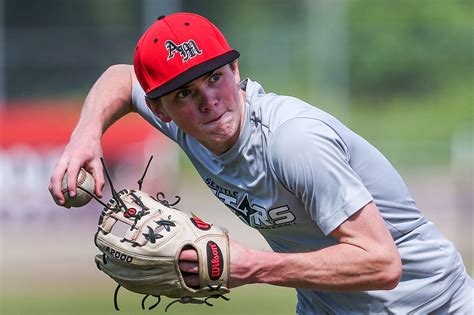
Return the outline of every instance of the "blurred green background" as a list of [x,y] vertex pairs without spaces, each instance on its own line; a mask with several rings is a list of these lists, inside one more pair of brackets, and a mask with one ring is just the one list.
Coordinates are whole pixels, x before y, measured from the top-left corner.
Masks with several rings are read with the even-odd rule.
[[[60,106],[64,103],[79,107],[87,92],[99,75],[111,64],[131,63],[135,44],[144,29],[160,15],[180,11],[189,11],[205,15],[223,31],[232,47],[242,52],[239,62],[241,76],[260,82],[268,92],[296,96],[333,114],[380,149],[402,174],[422,211],[459,249],[469,270],[473,275],[473,148],[474,18],[473,1],[423,0],[418,1],[398,0],[293,0],[203,0],[197,1],[139,0],[0,0],[0,122],[8,119],[7,111],[13,108],[51,102]],[[1,236],[0,314],[113,314],[113,283],[95,271],[91,260],[96,251],[91,242],[96,214],[85,216],[78,211],[67,213],[52,204],[46,190],[49,174],[64,144],[60,144],[48,154],[39,154],[44,171],[34,178],[40,182],[41,214],[10,217],[3,215],[14,206],[25,204],[25,199],[9,197],[10,178],[2,177],[2,199],[14,200],[0,208]],[[217,301],[212,309],[178,305],[172,312],[178,314],[202,313],[239,314],[294,314],[294,290],[267,286],[252,286],[235,290],[231,302]],[[257,234],[242,227],[222,210],[198,179],[187,158],[177,153],[178,161],[175,182],[168,187],[171,195],[177,191],[188,200],[183,207],[197,208],[214,221],[230,227],[232,236],[250,246],[266,248]],[[23,144],[12,147],[2,145],[0,153],[2,174],[18,159],[16,153]],[[123,292],[125,314],[140,312],[140,299]],[[1,128],[0,136],[7,139],[11,131]],[[23,178],[23,167],[15,167],[14,173]],[[141,173],[141,166],[131,167],[133,174]],[[32,158],[22,156],[25,166]],[[66,249],[67,240],[73,240]]]

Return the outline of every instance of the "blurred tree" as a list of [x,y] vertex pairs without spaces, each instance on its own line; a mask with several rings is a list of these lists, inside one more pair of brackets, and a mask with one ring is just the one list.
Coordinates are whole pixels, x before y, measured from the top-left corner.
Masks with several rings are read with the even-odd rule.
[[474,58],[473,43],[473,1],[450,1],[438,0],[412,1],[406,0],[388,1],[360,0],[350,2],[349,19],[350,52],[350,85],[352,95],[356,97],[388,97],[400,94],[412,94],[432,92],[448,82],[472,78],[472,67]]
[[[358,99],[385,99],[396,95],[414,96],[435,91],[441,86],[472,79],[473,50],[473,1],[419,0],[359,0],[347,2],[347,24],[350,98]],[[100,72],[112,63],[131,62],[134,46],[143,29],[142,2],[134,0],[46,0],[40,1],[18,0],[3,0],[5,5],[5,44],[6,92],[8,98],[83,94]],[[308,99],[312,89],[310,75],[322,71],[324,64],[308,66],[310,39],[314,38],[313,46],[318,45],[317,30],[311,30],[308,25],[330,26],[307,21],[318,17],[311,16],[308,9],[310,2],[323,0],[241,0],[237,3],[231,0],[180,0],[183,10],[203,14],[216,23],[228,37],[230,43],[243,54],[240,63],[242,75],[253,77],[272,90]],[[27,92],[25,86],[31,87]]]
[[141,31],[141,7],[133,0],[71,0],[67,1],[55,0],[30,1],[25,0],[3,0],[5,5],[4,10],[5,20],[3,24],[5,43],[5,90],[7,99],[66,97],[82,96],[101,72],[108,66],[115,63],[131,63],[134,45]]

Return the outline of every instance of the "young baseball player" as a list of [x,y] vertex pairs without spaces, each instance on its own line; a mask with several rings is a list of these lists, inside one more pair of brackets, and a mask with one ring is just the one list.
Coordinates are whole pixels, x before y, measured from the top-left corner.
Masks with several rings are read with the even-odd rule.
[[[86,98],[79,122],[52,175],[49,188],[54,199],[60,206],[65,202],[60,186],[64,173],[70,178],[69,191],[75,192],[74,180],[80,168],[84,167],[93,173],[97,185],[96,194],[100,197],[104,181],[100,159],[102,155],[100,140],[104,131],[118,119],[134,110],[183,149],[215,196],[245,223],[259,230],[275,252],[261,252],[231,242],[231,266],[229,283],[231,287],[254,283],[264,283],[296,288],[298,300],[296,314],[405,314],[410,313],[471,314],[473,310],[473,284],[455,247],[420,213],[399,174],[379,151],[332,116],[296,98],[265,92],[261,85],[250,79],[241,80],[237,60],[239,53],[230,47],[219,30],[202,16],[186,13],[176,13],[159,19],[143,34],[135,49],[134,66],[118,65],[110,67],[97,81]],[[196,255],[192,249],[181,253],[181,270],[187,273],[186,282],[192,285],[198,281]]]

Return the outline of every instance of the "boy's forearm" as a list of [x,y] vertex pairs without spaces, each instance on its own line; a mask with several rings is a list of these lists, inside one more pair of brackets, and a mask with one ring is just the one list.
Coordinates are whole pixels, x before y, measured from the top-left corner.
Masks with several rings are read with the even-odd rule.
[[78,132],[91,134],[91,136],[100,138],[105,131],[116,121],[133,110],[131,97],[133,85],[136,81],[132,65],[115,65],[108,68],[99,78],[92,87],[85,100],[81,113],[79,121],[72,135],[72,138]]

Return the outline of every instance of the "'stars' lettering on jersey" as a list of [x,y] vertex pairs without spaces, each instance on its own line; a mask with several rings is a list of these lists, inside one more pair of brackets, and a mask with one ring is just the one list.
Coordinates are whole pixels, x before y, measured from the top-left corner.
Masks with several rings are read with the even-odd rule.
[[296,218],[287,205],[277,207],[270,209],[266,209],[258,204],[252,203],[248,194],[245,194],[239,198],[239,193],[222,187],[218,185],[211,179],[207,178],[205,181],[208,186],[219,199],[227,206],[243,221],[248,225],[258,229],[270,229],[292,224]]

